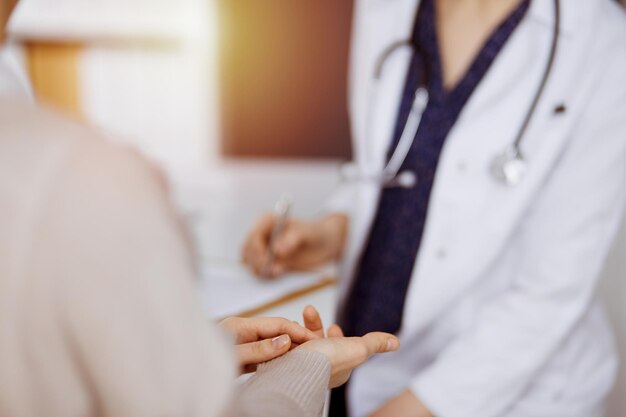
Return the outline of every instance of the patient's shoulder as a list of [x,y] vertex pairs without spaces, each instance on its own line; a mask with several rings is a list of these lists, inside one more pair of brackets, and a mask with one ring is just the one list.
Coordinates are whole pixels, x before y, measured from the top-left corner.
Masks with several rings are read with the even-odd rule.
[[130,150],[126,147],[110,143],[84,124],[49,110],[37,108],[31,104],[13,99],[7,100],[0,97],[0,230],[4,230],[0,239],[6,238],[8,243],[12,237],[32,234],[32,225],[42,213],[51,209],[50,205],[52,201],[64,200],[63,211],[68,215],[76,210],[85,210],[96,207],[103,213],[114,208],[120,211],[141,208],[164,211],[168,206],[165,185],[156,169],[136,152]]
[[111,143],[103,138],[95,131],[80,121],[66,116],[49,109],[42,109],[21,100],[0,98],[0,174],[0,189],[3,194],[12,193],[17,198],[19,194],[30,196],[45,194],[43,190],[53,186],[54,182],[65,176],[82,178],[83,182],[92,181],[94,186],[112,186],[122,192],[136,186],[137,181],[155,181],[159,179],[157,172],[147,161],[129,148]]

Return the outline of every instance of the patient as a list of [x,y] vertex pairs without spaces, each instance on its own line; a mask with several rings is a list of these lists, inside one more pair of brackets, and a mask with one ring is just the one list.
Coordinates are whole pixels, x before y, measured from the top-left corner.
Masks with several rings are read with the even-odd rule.
[[[88,129],[0,92],[0,415],[4,417],[135,416],[318,416],[321,412],[327,388],[344,384],[351,370],[373,354],[398,349],[398,340],[392,335],[375,333],[359,338],[344,338],[339,327],[331,326],[326,339],[317,312],[309,307],[305,312],[305,328],[284,319],[229,319],[221,323],[222,330],[205,320],[195,294],[192,252],[156,172],[137,155],[99,140]],[[236,387],[237,366],[241,370],[258,370],[243,386]],[[238,344],[234,351],[221,331],[229,332]]]

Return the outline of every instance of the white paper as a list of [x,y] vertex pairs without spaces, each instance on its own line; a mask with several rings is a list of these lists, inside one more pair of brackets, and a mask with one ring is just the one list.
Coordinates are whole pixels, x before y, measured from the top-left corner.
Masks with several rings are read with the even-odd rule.
[[249,271],[242,266],[230,265],[209,266],[202,272],[200,294],[202,304],[208,317],[215,318],[222,318],[238,314],[268,304],[294,292],[310,287],[321,282],[324,276],[320,273],[312,273],[292,274],[273,280],[262,280],[253,276]]

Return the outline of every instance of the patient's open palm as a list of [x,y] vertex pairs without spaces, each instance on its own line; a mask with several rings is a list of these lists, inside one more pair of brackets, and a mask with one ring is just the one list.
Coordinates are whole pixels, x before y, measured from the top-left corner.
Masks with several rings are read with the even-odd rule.
[[[345,384],[348,380],[353,369],[364,363],[374,354],[394,351],[399,348],[399,340],[393,335],[380,332],[369,333],[361,337],[345,337],[340,327],[333,324],[328,330],[326,337],[308,341],[297,348],[316,351],[325,354],[331,363],[331,376],[328,388],[334,388]],[[323,325],[317,311],[309,305],[304,312],[304,318],[305,326],[321,337],[324,337]]]

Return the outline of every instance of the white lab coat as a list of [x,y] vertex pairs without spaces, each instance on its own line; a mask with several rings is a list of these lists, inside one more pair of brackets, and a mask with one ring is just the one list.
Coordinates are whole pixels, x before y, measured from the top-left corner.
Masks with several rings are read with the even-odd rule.
[[[439,417],[592,417],[602,415],[602,405],[616,374],[617,360],[611,331],[595,296],[597,280],[626,202],[626,21],[623,11],[611,0],[563,0],[560,42],[554,70],[521,148],[530,166],[523,183],[511,189],[495,181],[488,170],[493,157],[512,142],[535,93],[546,64],[553,28],[553,1],[533,0],[527,15],[515,31],[468,102],[447,139],[438,166],[421,247],[408,291],[400,336],[403,345],[398,353],[378,356],[353,373],[348,396],[353,416],[366,416],[390,398],[409,388]],[[365,135],[368,100],[374,64],[384,48],[395,41],[409,38],[418,0],[356,0],[350,80],[350,107],[353,135],[354,160],[361,172],[376,172],[382,168],[400,100],[410,52],[396,53],[387,63],[369,143]],[[330,203],[329,209],[351,213],[351,228],[344,258],[341,305],[362,250],[378,203],[379,189],[373,184],[344,184]],[[563,103],[567,109],[559,115],[553,110]]]

